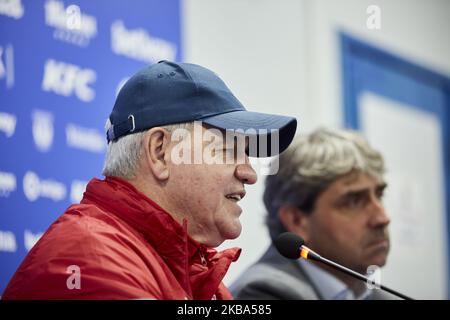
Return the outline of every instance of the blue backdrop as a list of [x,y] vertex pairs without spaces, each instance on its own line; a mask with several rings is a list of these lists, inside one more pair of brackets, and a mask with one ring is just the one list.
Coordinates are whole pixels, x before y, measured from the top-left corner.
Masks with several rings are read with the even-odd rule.
[[0,245],[0,294],[26,254],[47,228],[71,203],[79,202],[87,182],[94,176],[101,177],[106,141],[103,127],[115,101],[116,93],[129,76],[144,66],[164,59],[180,61],[181,57],[179,0],[163,0],[157,1],[141,0],[77,1],[73,2],[54,0],[38,1],[10,0],[0,2]]

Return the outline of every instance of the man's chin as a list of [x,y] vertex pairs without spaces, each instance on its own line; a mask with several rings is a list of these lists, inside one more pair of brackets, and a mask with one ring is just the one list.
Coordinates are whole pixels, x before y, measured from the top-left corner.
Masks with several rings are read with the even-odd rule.
[[240,223],[238,222],[232,227],[227,229],[223,234],[224,238],[228,240],[232,240],[237,238],[240,236],[242,229],[242,227]]
[[204,241],[203,243],[208,246],[214,248],[220,246],[224,241],[228,240],[232,240],[238,238],[241,233],[242,228],[239,222],[239,225],[237,225],[232,228],[227,228],[224,230],[218,230],[221,231],[219,235],[218,233],[216,238],[212,239],[206,243]]
[[374,257],[373,257],[370,259],[368,259],[367,266],[367,268],[374,265],[379,267],[383,267],[387,262],[387,254],[385,255],[381,255]]

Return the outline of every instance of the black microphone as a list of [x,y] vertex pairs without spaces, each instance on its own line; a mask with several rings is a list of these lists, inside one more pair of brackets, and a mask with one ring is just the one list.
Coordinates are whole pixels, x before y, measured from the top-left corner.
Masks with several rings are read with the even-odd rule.
[[304,240],[296,234],[289,232],[285,232],[278,236],[278,238],[273,242],[280,254],[289,259],[295,260],[301,258],[308,260],[308,259],[320,262],[342,272],[378,287],[381,289],[406,300],[415,300],[407,296],[385,286],[377,283],[373,280],[348,268],[334,262],[323,257],[304,245]]

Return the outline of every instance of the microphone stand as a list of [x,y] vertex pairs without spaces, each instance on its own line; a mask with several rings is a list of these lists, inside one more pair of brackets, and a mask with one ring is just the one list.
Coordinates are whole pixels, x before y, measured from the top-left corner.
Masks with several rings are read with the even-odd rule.
[[383,290],[388,292],[405,300],[414,300],[414,299],[396,291],[378,283],[371,279],[348,268],[336,263],[321,256],[312,250],[302,244],[300,253],[301,257],[305,259],[309,259],[320,262],[333,268],[349,275],[378,287]]

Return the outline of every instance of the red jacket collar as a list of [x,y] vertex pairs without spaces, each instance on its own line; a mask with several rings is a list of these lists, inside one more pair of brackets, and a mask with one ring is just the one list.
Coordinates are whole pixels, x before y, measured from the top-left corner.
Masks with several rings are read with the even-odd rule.
[[[164,260],[185,290],[191,295],[192,291],[190,277],[193,272],[187,268],[193,264],[193,260],[199,257],[199,253],[207,257],[209,269],[204,271],[211,277],[215,264],[219,267],[217,271],[220,275],[219,280],[216,287],[217,288],[230,264],[238,259],[241,249],[233,248],[218,252],[195,241],[187,234],[187,224],[185,220],[183,226],[173,219],[171,215],[149,198],[137,190],[134,186],[122,179],[115,177],[108,177],[104,180],[92,179],[88,184],[81,203],[92,203],[117,216],[143,235],[146,239]],[[198,269],[195,273],[194,278],[198,278],[199,274]]]

